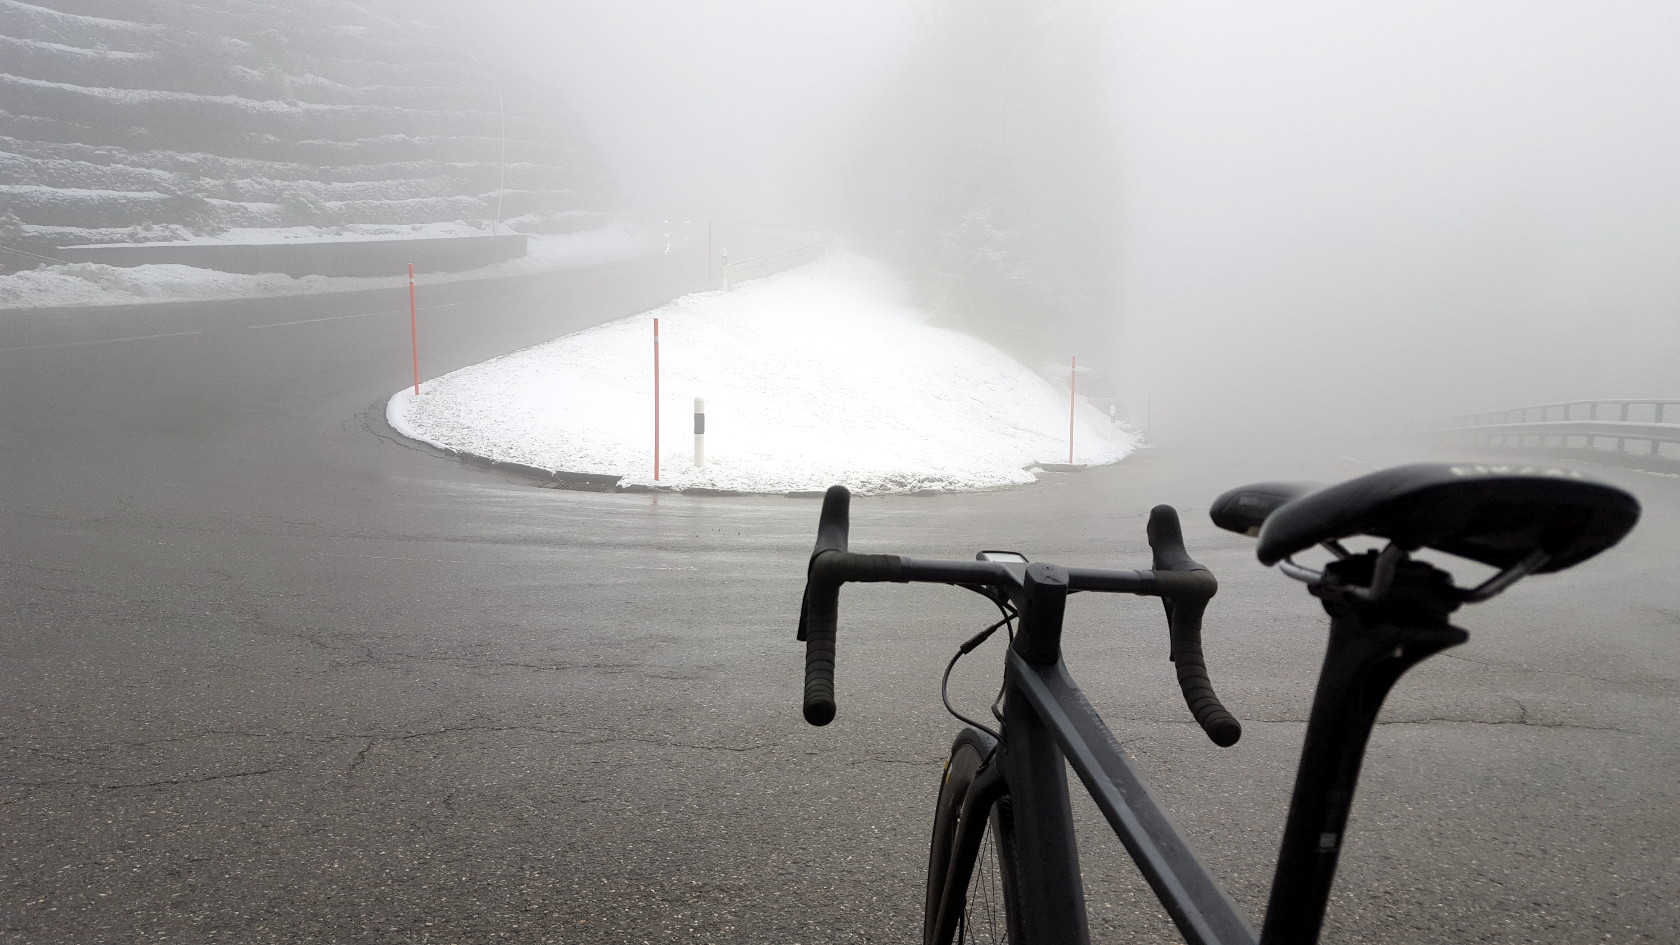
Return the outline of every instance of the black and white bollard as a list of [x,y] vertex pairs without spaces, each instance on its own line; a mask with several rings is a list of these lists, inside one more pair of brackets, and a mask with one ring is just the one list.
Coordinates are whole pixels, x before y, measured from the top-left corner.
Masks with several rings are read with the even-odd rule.
[[696,397],[694,401],[694,466],[703,468],[704,462],[704,441],[705,423],[704,398]]

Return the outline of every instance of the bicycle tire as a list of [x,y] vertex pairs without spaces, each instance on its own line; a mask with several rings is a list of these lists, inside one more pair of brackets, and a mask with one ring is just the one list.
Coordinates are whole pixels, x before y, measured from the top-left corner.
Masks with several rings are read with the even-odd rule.
[[[950,945],[953,941],[967,945],[1023,945],[1024,939],[1018,927],[1020,912],[1015,908],[1016,874],[1014,819],[1008,796],[1001,797],[985,810],[986,826],[977,850],[967,861],[956,847],[956,836],[963,804],[979,770],[992,754],[997,742],[976,729],[965,729],[953,743],[938,797],[930,849],[924,915],[924,945]],[[954,935],[936,942],[941,901],[947,878],[954,870],[958,871],[962,910]]]

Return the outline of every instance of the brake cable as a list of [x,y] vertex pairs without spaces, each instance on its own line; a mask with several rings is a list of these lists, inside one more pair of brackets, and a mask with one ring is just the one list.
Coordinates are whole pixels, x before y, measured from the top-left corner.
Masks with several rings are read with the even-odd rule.
[[[1002,617],[962,644],[947,665],[941,683],[941,699],[947,711],[961,722],[985,732],[998,742],[1002,740],[1001,733],[995,729],[962,714],[951,703],[948,692],[949,677],[958,660],[982,644],[1001,627],[1008,627],[1009,638],[1013,640],[1016,612],[993,594],[990,589],[974,585],[956,585],[975,591],[990,600],[998,607]],[[997,703],[1003,695],[1001,688],[998,697],[993,700],[993,714],[997,714]]]

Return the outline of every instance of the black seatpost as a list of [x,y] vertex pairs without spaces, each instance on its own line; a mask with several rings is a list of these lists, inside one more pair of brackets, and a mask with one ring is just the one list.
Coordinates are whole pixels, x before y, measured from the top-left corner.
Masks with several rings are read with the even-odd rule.
[[1322,923],[1367,742],[1386,694],[1407,669],[1438,651],[1465,641],[1469,634],[1446,621],[1458,604],[1449,575],[1421,562],[1402,561],[1389,591],[1376,601],[1364,600],[1354,589],[1370,586],[1376,551],[1328,564],[1324,581],[1310,586],[1332,618],[1328,648],[1317,686],[1259,945],[1305,945],[1316,941]]

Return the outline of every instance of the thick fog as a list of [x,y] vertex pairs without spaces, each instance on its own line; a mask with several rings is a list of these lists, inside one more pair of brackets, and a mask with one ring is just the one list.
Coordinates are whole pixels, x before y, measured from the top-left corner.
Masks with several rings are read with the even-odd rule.
[[[1680,364],[1680,9],[1669,3],[1027,3],[560,3],[492,0],[475,4],[462,29],[509,62],[564,89],[634,201],[654,213],[823,223],[899,265],[930,306],[991,308],[983,331],[1039,361],[1075,354],[1115,376],[1134,421],[1149,421],[1160,439],[1272,434],[1313,424],[1356,425],[1572,398],[1676,395]],[[998,273],[952,295],[974,267],[950,254],[965,249],[1003,259]],[[972,238],[959,224],[983,216]]]
[[1336,423],[1469,411],[1573,398],[1676,395],[1680,368],[1680,8],[1664,3],[1136,5],[1118,20],[1115,72],[1123,162],[1117,201],[1126,237],[1117,252],[1132,377],[1151,393],[1162,433],[1190,426],[1269,425],[1311,417]]
[[905,56],[917,13],[909,3],[815,4],[758,0],[688,3],[677,0],[626,0],[612,3],[538,0],[487,0],[467,5],[448,0],[428,0],[427,15],[457,25],[464,40],[560,91],[577,111],[598,150],[641,210],[706,218],[777,221],[834,213],[851,151],[857,117],[873,81]]

